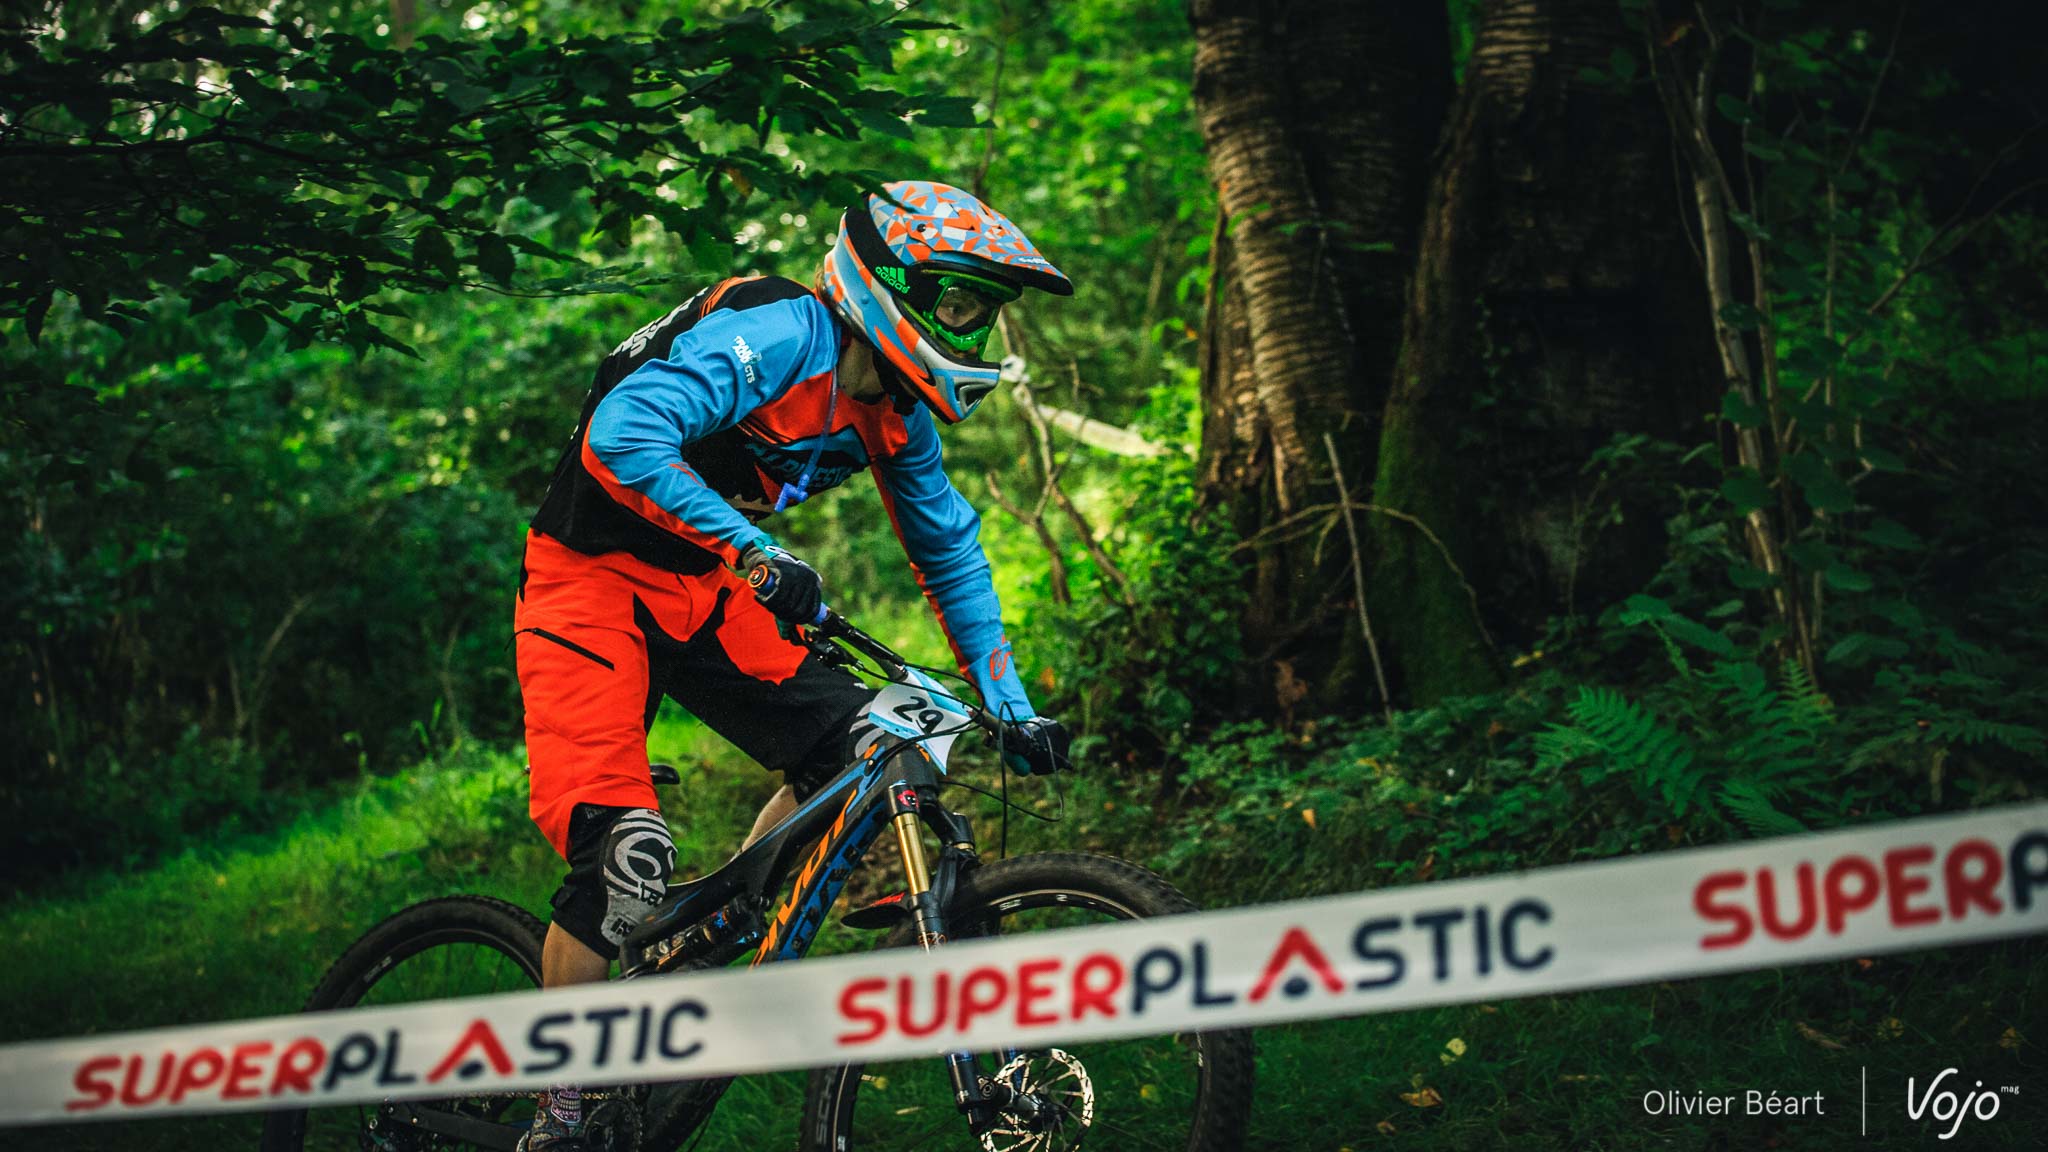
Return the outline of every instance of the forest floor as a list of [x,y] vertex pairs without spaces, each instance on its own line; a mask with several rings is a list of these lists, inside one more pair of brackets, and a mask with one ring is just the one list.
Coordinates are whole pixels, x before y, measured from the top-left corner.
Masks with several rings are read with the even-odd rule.
[[[2037,1055],[2048,1030],[2048,949],[2034,941],[1557,997],[1458,1006],[1262,1030],[1252,1148],[1262,1149],[1794,1149],[1916,1147],[2035,1148],[2048,1116],[2048,1089]],[[0,1042],[293,1012],[330,961],[363,930],[412,901],[458,892],[488,892],[543,914],[562,867],[526,820],[523,766],[512,756],[474,753],[373,783],[275,833],[194,850],[129,876],[75,877],[0,905],[0,951],[9,974]],[[687,875],[724,861],[773,783],[693,724],[663,722],[652,750],[683,770],[685,783],[665,800]],[[259,1120],[242,1116],[0,1132],[0,1147],[53,1152],[253,1149]],[[737,1082],[698,1148],[793,1148],[804,1076],[788,1073]],[[1965,1078],[2022,1085],[1995,1116],[1942,1143],[1932,1117],[1908,1120],[1905,1087],[1954,1065]],[[1653,1089],[1735,1095],[1824,1096],[1824,1117],[1683,1118],[1646,1115],[1643,1096]],[[1126,805],[1129,816],[1053,828],[1012,824],[1012,846],[1104,847],[1143,860],[1158,850],[1144,806]],[[1113,780],[1075,782],[1068,801],[1083,812],[1116,811]],[[1860,1135],[1859,1088],[1867,1069],[1869,1137]],[[1195,892],[1208,906],[1237,902],[1234,892]],[[1298,895],[1317,892],[1316,876],[1299,876]]]

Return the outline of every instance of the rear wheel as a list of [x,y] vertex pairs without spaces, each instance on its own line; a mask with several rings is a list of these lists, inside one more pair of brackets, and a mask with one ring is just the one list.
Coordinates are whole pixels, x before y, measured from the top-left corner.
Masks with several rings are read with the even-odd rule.
[[[380,923],[352,945],[328,970],[305,1005],[305,1011],[401,1004],[446,998],[485,995],[540,986],[543,923],[522,908],[486,897],[459,896],[416,903]],[[415,1103],[412,1107],[453,1113],[479,1124],[480,1139],[468,1141],[428,1132],[404,1122],[390,1106],[358,1105],[271,1113],[265,1120],[261,1152],[440,1152],[444,1150],[507,1147],[532,1116],[531,1094],[499,1094]]]
[[[1087,1146],[1183,1152],[1232,1152],[1241,1147],[1250,1110],[1254,1059],[1250,1032],[1225,1031],[1107,1041],[974,1058],[979,1077],[1025,1096],[1027,1105],[1005,1112],[995,1131],[977,1139],[954,1104],[948,1068],[935,1059],[816,1070],[810,1080],[801,1135],[802,1147],[813,1152],[982,1148],[992,1152],[1070,1152]],[[1106,856],[1065,852],[1028,855],[981,866],[965,876],[947,912],[947,928],[956,937],[1000,935],[1192,912],[1195,906],[1162,879],[1135,865]],[[883,947],[915,946],[915,933],[905,924],[884,940]]]

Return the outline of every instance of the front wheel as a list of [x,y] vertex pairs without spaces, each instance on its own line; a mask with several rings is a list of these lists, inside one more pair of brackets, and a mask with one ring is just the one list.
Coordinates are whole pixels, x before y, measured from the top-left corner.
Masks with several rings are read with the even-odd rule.
[[[1101,1130],[1089,1146],[1185,1152],[1232,1152],[1242,1146],[1251,1106],[1254,1057],[1250,1032],[1223,1031],[1090,1042],[1074,1048],[977,1055],[978,1075],[1028,1096],[1036,1117],[1007,1112],[978,1145],[993,1152],[1077,1152],[1092,1131]],[[1001,935],[1193,912],[1195,906],[1164,880],[1135,865],[1106,856],[1061,851],[1017,857],[978,867],[965,876],[946,913],[948,930],[957,938]],[[871,1149],[972,1148],[978,1144],[955,1105],[948,1070],[941,1061],[926,1060],[822,1069],[811,1073],[800,1141],[809,1152],[867,1152]],[[882,947],[914,946],[916,933],[905,924],[883,941]]]

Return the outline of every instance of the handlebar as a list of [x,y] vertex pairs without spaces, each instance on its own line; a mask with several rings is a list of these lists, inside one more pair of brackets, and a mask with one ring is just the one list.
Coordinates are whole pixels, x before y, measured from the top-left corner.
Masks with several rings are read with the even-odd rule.
[[[902,676],[907,663],[900,655],[829,608],[821,607],[818,622],[814,627],[814,637],[806,637],[805,643],[817,652],[820,648],[831,648],[837,642],[875,661],[892,680]],[[1005,733],[1006,723],[978,705],[963,698],[956,697],[966,710],[971,721],[989,734],[1000,737]]]
[[[812,651],[829,660],[843,657],[835,641],[879,664],[888,678],[897,679],[904,676],[908,661],[822,603],[809,626],[813,631],[801,637],[801,642]],[[975,703],[956,697],[966,709],[971,721],[986,732],[999,738],[1004,735],[1005,723]],[[763,599],[772,594],[776,579],[774,571],[765,564],[748,571],[746,579],[757,599]]]

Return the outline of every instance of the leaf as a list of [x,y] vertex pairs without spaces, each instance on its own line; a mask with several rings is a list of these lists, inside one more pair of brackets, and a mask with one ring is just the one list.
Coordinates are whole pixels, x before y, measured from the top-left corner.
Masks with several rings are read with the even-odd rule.
[[1795,1022],[1795,1029],[1801,1037],[1825,1049],[1838,1051],[1846,1050],[1846,1046],[1837,1040],[1815,1029],[1803,1021]]
[[1416,1108],[1432,1108],[1443,1105],[1443,1100],[1439,1092],[1432,1087],[1420,1087],[1417,1091],[1401,1093],[1400,1098],[1405,1102]]
[[1684,616],[1674,615],[1660,622],[1662,626],[1676,638],[1691,644],[1711,654],[1725,658],[1733,658],[1737,652],[1734,642],[1724,635]]
[[1737,561],[1728,565],[1727,573],[1729,582],[1739,589],[1747,591],[1755,591],[1774,587],[1779,580],[1769,572],[1746,563]]
[[1754,469],[1743,468],[1732,472],[1725,477],[1720,487],[1721,494],[1739,514],[1746,515],[1750,512],[1768,505],[1771,499],[1770,489]]
[[1720,309],[1718,316],[1723,323],[1734,329],[1741,331],[1756,330],[1762,326],[1763,318],[1761,312],[1750,304],[1739,302],[1732,302]]
[[853,110],[853,115],[864,127],[889,136],[904,139],[913,139],[913,134],[909,125],[898,115],[883,109],[867,108],[858,108]]
[[46,289],[27,303],[24,319],[26,333],[32,344],[39,344],[44,321],[53,299],[53,290]]
[[1728,217],[1742,232],[1761,241],[1768,242],[1773,238],[1771,232],[1749,214],[1730,208],[1727,212]]
[[1748,124],[1756,119],[1756,112],[1751,106],[1729,94],[1723,93],[1717,96],[1715,103],[1716,109],[1723,117],[1737,124]]
[[243,308],[236,311],[232,318],[232,327],[235,334],[247,348],[253,349],[264,338],[268,331],[268,322],[261,313],[253,309]]
[[560,212],[571,206],[579,193],[591,184],[591,172],[579,162],[543,170],[526,185],[522,192],[525,197],[545,209]]
[[1832,546],[1821,540],[1808,539],[1797,541],[1783,548],[1785,555],[1802,568],[1813,572],[1823,571],[1836,562],[1836,552]]
[[708,231],[699,231],[688,239],[687,246],[698,273],[722,276],[730,268],[733,254],[732,246]]
[[919,124],[934,127],[974,127],[979,123],[974,112],[975,98],[967,96],[924,97],[922,109],[914,117]]
[[1840,514],[1850,511],[1855,505],[1854,490],[1817,455],[1799,453],[1791,456],[1785,463],[1786,470],[1797,482],[1807,503],[1816,510],[1831,514]]
[[413,239],[412,252],[412,266],[415,271],[433,271],[449,281],[459,278],[459,271],[452,248],[446,236],[440,229],[429,226],[422,229]]
[[1446,1042],[1444,1046],[1444,1051],[1439,1053],[1439,1057],[1442,1063],[1446,1065],[1453,1064],[1464,1056],[1468,1050],[1466,1042],[1461,1038],[1454,1037]]
[[516,266],[516,259],[511,246],[503,237],[495,233],[488,233],[477,238],[476,265],[481,272],[500,285],[509,285],[512,280]]
[[1731,389],[1723,395],[1722,416],[1724,420],[1739,427],[1750,428],[1762,426],[1765,415],[1759,406],[1746,400],[1739,391]]
[[1874,582],[1868,574],[1838,563],[1828,567],[1824,573],[1824,579],[1827,585],[1843,592],[1861,592],[1870,591],[1874,586]]
[[1875,546],[1906,551],[1919,551],[1924,545],[1920,537],[1902,524],[1890,519],[1878,519],[1858,535],[1860,539]]
[[1625,49],[1617,48],[1610,54],[1609,69],[1616,79],[1625,84],[1633,80],[1637,73],[1638,65],[1634,56]]
[[1851,634],[1831,647],[1823,658],[1826,663],[1857,667],[1873,659],[1894,659],[1905,656],[1910,649],[1902,641],[1861,632]]

